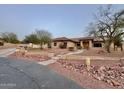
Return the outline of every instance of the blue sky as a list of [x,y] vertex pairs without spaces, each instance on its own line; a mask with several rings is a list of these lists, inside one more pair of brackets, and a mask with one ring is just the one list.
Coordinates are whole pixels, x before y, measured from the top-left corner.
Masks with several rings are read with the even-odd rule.
[[[23,39],[25,35],[26,35],[30,34],[36,30],[34,29],[43,29],[47,30],[53,34],[53,37],[58,37],[62,36],[71,37],[80,37],[85,35],[86,31],[86,29],[85,31],[87,25],[94,20],[93,15],[97,10],[97,8],[101,5],[0,5],[0,32],[15,32],[19,37],[19,39]],[[114,5],[116,9],[117,8],[124,8],[124,5]]]

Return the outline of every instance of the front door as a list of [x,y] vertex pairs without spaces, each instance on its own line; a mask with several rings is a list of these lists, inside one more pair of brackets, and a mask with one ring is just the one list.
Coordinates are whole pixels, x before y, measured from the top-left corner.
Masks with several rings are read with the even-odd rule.
[[84,41],[83,44],[84,49],[89,49],[89,41]]

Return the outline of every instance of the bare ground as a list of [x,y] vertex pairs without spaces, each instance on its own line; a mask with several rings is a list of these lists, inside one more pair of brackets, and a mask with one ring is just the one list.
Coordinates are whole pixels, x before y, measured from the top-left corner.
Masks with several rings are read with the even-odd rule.
[[[106,53],[108,52],[104,50],[106,49],[100,48],[92,48],[94,49],[84,50],[84,52],[76,55],[87,56],[94,56],[107,57],[120,57],[118,58],[124,57],[124,51],[119,51],[121,50],[115,51],[111,50],[111,53]],[[102,53],[100,53],[101,50]]]
[[38,48],[34,49],[30,49],[29,48],[28,53],[33,54],[44,54],[48,55],[48,53],[54,53],[54,55],[65,54],[65,53],[69,53],[70,51],[67,50],[69,49],[65,49],[53,48],[49,49],[45,48],[47,49],[42,49],[42,50]]
[[36,54],[23,54],[19,52],[15,52],[17,53],[14,53],[8,56],[8,57],[12,58],[25,59],[38,61],[43,62],[41,61],[49,60],[51,58],[46,55]]

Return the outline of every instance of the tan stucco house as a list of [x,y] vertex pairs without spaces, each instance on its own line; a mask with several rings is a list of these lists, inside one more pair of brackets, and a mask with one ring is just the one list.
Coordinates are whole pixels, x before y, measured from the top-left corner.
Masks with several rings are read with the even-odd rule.
[[[74,38],[60,37],[59,38],[55,38],[53,39],[51,44],[51,48],[61,48],[66,49],[70,48],[79,49],[83,48],[84,49],[99,48],[103,48],[104,46],[103,40],[100,38],[90,37],[86,37]],[[35,48],[40,48],[40,45],[30,44],[29,45],[30,47]],[[48,44],[44,44],[46,45],[43,45],[43,48],[48,48]],[[114,48],[114,44],[112,42],[111,47],[112,48]],[[122,43],[123,45],[123,50],[124,48],[124,42]]]
[[104,47],[103,42],[100,38],[98,39],[99,38],[89,37],[85,37],[77,38],[73,38],[59,37],[61,38],[57,38],[53,39],[52,46],[52,48],[60,48],[63,44],[64,48],[74,47],[75,49],[79,47],[86,49],[98,47]]
[[61,38],[57,38],[53,39],[52,44],[52,48],[59,48],[63,46],[63,48],[67,48],[72,47],[76,48],[76,44],[79,42],[76,40],[71,39],[64,37],[59,37]]

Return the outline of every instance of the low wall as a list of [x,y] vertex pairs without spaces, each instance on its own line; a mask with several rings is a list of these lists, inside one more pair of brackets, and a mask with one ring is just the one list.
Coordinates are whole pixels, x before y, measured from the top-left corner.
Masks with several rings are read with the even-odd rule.
[[0,49],[12,48],[16,48],[17,46],[17,44],[15,44],[5,43],[4,46],[0,46]]

